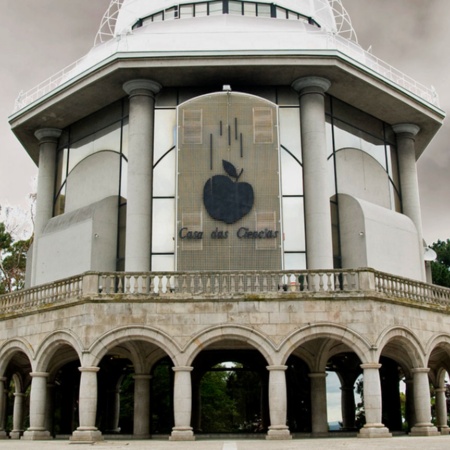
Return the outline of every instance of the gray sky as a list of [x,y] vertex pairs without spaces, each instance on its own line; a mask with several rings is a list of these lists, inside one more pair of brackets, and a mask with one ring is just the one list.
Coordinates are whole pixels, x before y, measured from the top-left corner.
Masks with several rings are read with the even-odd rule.
[[[28,90],[87,53],[92,46],[102,17],[111,0],[0,0],[0,48],[2,59],[0,70],[0,81],[3,88],[0,101],[0,204],[20,205],[26,207],[28,194],[32,191],[31,179],[36,175],[36,168],[11,132],[7,119],[13,109],[15,99],[21,90]],[[350,16],[362,47],[366,49],[371,45],[373,54],[427,86],[433,85],[439,94],[441,108],[450,112],[450,85],[448,81],[450,70],[450,0],[342,0]],[[419,161],[418,167],[425,240],[430,244],[438,239],[450,239],[450,177],[448,173],[450,166],[450,127],[447,121]]]

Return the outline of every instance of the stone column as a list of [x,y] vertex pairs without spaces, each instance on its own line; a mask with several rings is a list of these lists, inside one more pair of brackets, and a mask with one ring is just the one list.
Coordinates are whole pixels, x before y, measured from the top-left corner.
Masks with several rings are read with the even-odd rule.
[[146,438],[150,436],[150,385],[151,375],[145,374],[135,374],[133,378],[135,379],[134,395],[134,424],[133,433],[135,437],[139,437],[141,439]]
[[270,424],[266,438],[267,439],[277,440],[284,439],[291,439],[292,437],[286,424],[287,416],[287,399],[286,378],[285,371],[287,370],[287,366],[283,365],[279,365],[275,366],[267,366],[267,370],[269,371],[269,406]]
[[13,419],[13,429],[10,434],[10,439],[20,439],[23,433],[23,424],[24,410],[23,412],[25,393],[14,393]]
[[138,79],[124,83],[123,88],[129,96],[129,133],[128,178],[127,196],[125,265],[126,271],[149,271],[151,267],[150,255],[151,249],[152,214],[152,194],[154,110],[155,95],[162,89],[159,84],[151,80],[142,80]]
[[416,422],[412,428],[410,434],[413,436],[434,436],[439,434],[438,429],[431,424],[431,409],[430,394],[428,374],[429,370],[428,368],[416,368],[412,370],[414,382],[414,402]]
[[331,221],[329,190],[330,179],[327,170],[327,154],[325,124],[324,94],[330,86],[330,81],[324,78],[316,77],[307,77],[298,79],[291,85],[299,94],[301,117],[301,137],[303,160],[303,170],[305,205],[305,218],[307,263],[308,269],[333,269],[333,255]]
[[[397,136],[397,145],[402,206],[403,213],[411,219],[415,225],[418,234],[420,253],[422,257],[424,253],[422,222],[418,181],[417,174],[415,144],[415,137],[420,130],[419,126],[412,124],[397,124],[392,127]],[[422,265],[422,280],[426,282],[426,276],[424,262]]]
[[95,425],[96,421],[97,403],[97,372],[99,371],[99,367],[80,367],[79,370],[81,372],[79,402],[79,427],[73,433],[71,437],[71,441],[90,442],[98,441],[103,439],[102,435]]
[[405,379],[405,391],[406,401],[405,410],[406,420],[408,424],[409,430],[413,427],[416,422],[415,414],[414,401],[414,383],[413,379]]
[[47,378],[49,374],[45,372],[33,372],[29,374],[32,378],[30,397],[30,426],[28,429],[23,435],[22,439],[31,440],[50,439],[50,433],[45,429],[47,386]]
[[311,398],[312,432],[313,436],[328,435],[327,403],[326,392],[326,378],[327,374],[325,372],[321,373],[310,373],[309,376],[311,384]]
[[358,437],[366,438],[387,437],[391,437],[392,435],[386,427],[381,422],[382,410],[381,391],[381,387],[379,371],[381,364],[375,363],[367,363],[360,366],[363,370],[363,377],[364,385],[363,389],[364,395],[364,404],[366,420],[366,423],[358,434]]
[[55,128],[44,128],[36,131],[35,136],[39,141],[39,167],[37,185],[36,212],[35,213],[33,250],[31,284],[32,286],[36,284],[36,261],[38,241],[46,225],[53,215],[53,209],[56,169],[56,154],[58,139],[63,131]]
[[449,434],[450,431],[447,423],[448,421],[448,415],[446,397],[446,387],[435,388],[436,403],[435,401],[436,415],[436,421],[437,427],[442,434]]
[[0,439],[6,439],[8,438],[7,434],[5,430],[6,408],[6,396],[5,383],[8,379],[5,377],[0,377]]
[[121,387],[117,386],[107,391],[108,403],[107,402],[108,408],[107,415],[108,413],[107,422],[107,430],[105,430],[105,434],[114,434],[120,432],[119,422],[120,416],[120,388]]
[[355,430],[355,411],[356,409],[354,391],[354,385],[348,385],[344,384],[341,388],[341,407],[343,426],[343,430]]
[[193,440],[195,439],[191,425],[192,403],[192,397],[191,374],[193,367],[187,366],[178,366],[171,369],[175,372],[174,387],[174,393],[173,397],[174,409],[174,426],[169,440]]
[[54,403],[55,397],[54,399],[55,391],[55,384],[51,383],[47,383],[47,408],[45,422],[45,428],[49,431],[52,436],[53,434],[53,421],[54,407],[55,407]]

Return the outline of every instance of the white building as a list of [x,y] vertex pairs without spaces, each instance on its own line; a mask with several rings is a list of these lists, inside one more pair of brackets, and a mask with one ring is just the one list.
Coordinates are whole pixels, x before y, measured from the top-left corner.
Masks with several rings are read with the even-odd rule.
[[[12,129],[39,168],[34,247],[28,263],[29,290],[0,298],[4,326],[0,331],[0,384],[15,386],[13,438],[23,433],[23,395],[30,384],[30,426],[22,437],[30,439],[48,438],[53,434],[71,434],[74,441],[90,441],[119,430],[120,386],[133,373],[133,411],[126,420],[134,435],[144,437],[166,430],[173,439],[192,439],[202,427],[201,378],[220,362],[235,361],[257,377],[260,388],[258,418],[269,439],[286,439],[302,431],[318,435],[328,432],[325,387],[326,371],[335,371],[341,380],[343,428],[355,429],[354,381],[363,374],[365,423],[358,437],[388,436],[406,427],[416,436],[447,432],[444,375],[450,368],[449,291],[427,284],[416,163],[445,118],[434,93],[362,49],[340,0],[281,0],[276,3],[227,0],[174,3],[170,0],[112,0],[92,51],[45,86],[22,95],[10,120]],[[165,381],[173,415],[156,401],[154,377]],[[435,385],[437,428],[431,423],[429,380]],[[399,380],[406,382],[407,414],[401,417]]]

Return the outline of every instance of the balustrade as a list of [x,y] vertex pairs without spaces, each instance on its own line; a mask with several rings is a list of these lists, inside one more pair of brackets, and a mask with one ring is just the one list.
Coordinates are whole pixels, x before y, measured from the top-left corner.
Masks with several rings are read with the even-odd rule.
[[119,295],[130,299],[147,297],[151,300],[159,297],[172,298],[179,300],[194,298],[238,298],[244,296],[259,296],[269,298],[314,298],[318,297],[337,298],[376,294],[377,298],[383,296],[393,301],[409,302],[441,310],[450,308],[450,289],[367,269],[350,270],[256,271],[233,272],[229,271],[161,272],[90,272],[74,277],[0,296],[0,315],[7,316],[90,299],[113,299]]

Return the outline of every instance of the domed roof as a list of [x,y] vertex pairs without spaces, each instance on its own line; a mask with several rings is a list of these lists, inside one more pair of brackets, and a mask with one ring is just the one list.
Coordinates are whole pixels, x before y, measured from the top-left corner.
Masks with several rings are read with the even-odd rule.
[[[202,2],[202,0],[193,1],[189,0],[124,0],[118,14],[114,34],[116,36],[128,32],[135,25],[137,21],[158,12],[167,10],[176,5],[182,5]],[[334,14],[331,5],[328,0],[278,0],[274,2],[270,0],[263,0],[258,3],[274,4],[312,19],[325,31],[336,32],[337,28]]]

